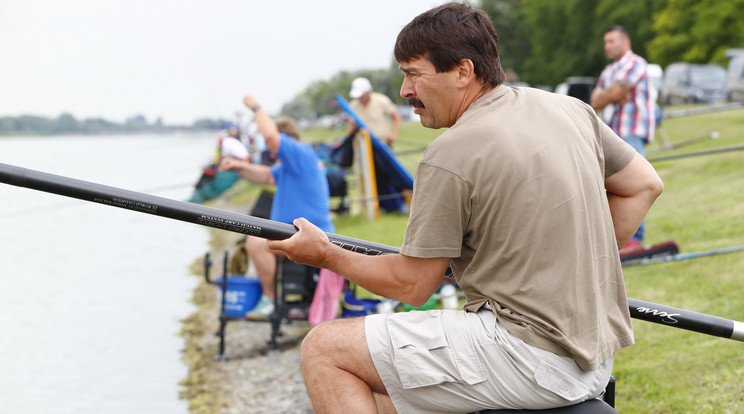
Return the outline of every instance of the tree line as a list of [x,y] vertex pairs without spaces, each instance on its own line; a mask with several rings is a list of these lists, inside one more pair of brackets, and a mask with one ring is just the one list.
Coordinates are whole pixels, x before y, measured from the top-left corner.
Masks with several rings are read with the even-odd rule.
[[[499,36],[501,64],[505,70],[511,69],[519,76],[519,80],[534,86],[553,87],[570,76],[584,76],[597,77],[608,62],[604,53],[602,40],[605,31],[615,25],[622,25],[630,35],[633,51],[663,68],[676,61],[727,65],[726,49],[744,47],[744,0],[479,0],[471,3],[489,13]],[[336,113],[334,97],[339,94],[347,97],[353,77],[366,76],[371,80],[375,91],[387,94],[395,103],[402,104],[399,92],[403,77],[394,61],[388,69],[339,72],[330,79],[314,82],[282,108],[282,113],[297,118],[307,118]]]
[[145,132],[160,133],[191,130],[216,130],[224,128],[231,122],[223,119],[200,119],[190,125],[176,126],[163,124],[162,119],[159,118],[150,123],[143,115],[138,115],[128,118],[122,123],[115,123],[102,118],[91,118],[79,120],[69,113],[64,113],[55,118],[31,115],[23,115],[16,117],[0,117],[0,136],[5,135],[60,135],[79,134],[84,135],[130,133],[141,133]]

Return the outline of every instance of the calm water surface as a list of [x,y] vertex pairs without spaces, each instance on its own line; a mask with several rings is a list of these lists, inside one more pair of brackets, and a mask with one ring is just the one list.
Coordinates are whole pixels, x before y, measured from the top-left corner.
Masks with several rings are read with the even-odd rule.
[[[180,358],[184,340],[178,336],[181,320],[194,310],[189,300],[196,282],[187,267],[207,250],[208,230],[195,225],[12,186],[0,183],[0,413],[187,413],[187,402],[178,398],[179,382],[188,372]],[[209,160],[216,142],[216,134],[194,135],[151,135],[80,137],[0,138],[0,162],[178,200],[187,199],[203,165]]]

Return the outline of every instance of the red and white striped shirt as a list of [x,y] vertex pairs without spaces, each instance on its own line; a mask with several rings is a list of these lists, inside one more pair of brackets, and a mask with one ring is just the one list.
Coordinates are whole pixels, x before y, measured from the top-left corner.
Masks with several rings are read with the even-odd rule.
[[647,61],[629,50],[621,59],[605,67],[598,80],[597,86],[604,89],[610,87],[615,81],[622,80],[629,82],[632,87],[630,91],[631,99],[623,105],[613,104],[607,105],[602,112],[602,119],[621,137],[637,136],[645,138],[647,142],[652,142],[655,130],[655,106],[651,94],[652,85],[647,72]]

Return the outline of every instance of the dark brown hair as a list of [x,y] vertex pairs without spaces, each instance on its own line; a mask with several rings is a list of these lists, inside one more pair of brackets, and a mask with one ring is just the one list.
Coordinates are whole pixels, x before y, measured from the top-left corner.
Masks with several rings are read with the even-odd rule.
[[437,72],[447,72],[453,69],[464,59],[470,59],[473,63],[476,76],[483,84],[483,90],[495,87],[504,81],[505,77],[498,54],[498,37],[488,15],[483,11],[460,3],[448,3],[423,13],[415,18],[400,31],[393,51],[397,62],[406,62],[416,58],[425,58],[431,61]]

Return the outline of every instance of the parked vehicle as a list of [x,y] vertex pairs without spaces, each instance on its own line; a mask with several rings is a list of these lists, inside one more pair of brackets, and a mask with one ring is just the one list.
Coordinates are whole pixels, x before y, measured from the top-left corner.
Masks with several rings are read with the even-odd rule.
[[581,100],[590,105],[590,100],[591,94],[595,86],[596,82],[595,78],[591,77],[580,77],[577,76],[573,77],[568,77],[566,81],[556,86],[554,93],[572,96]]
[[649,63],[647,67],[647,72],[649,79],[651,83],[651,92],[650,90],[651,97],[654,102],[658,103],[659,98],[663,80],[663,75],[664,73],[661,65]]
[[744,49],[730,49],[726,51],[726,56],[730,58],[727,73],[726,87],[727,99],[730,101],[744,102]]
[[688,103],[717,103],[726,101],[726,71],[722,66],[713,64],[695,64],[683,62],[677,62],[671,64],[666,68],[661,93],[661,100],[663,104],[672,105]]

